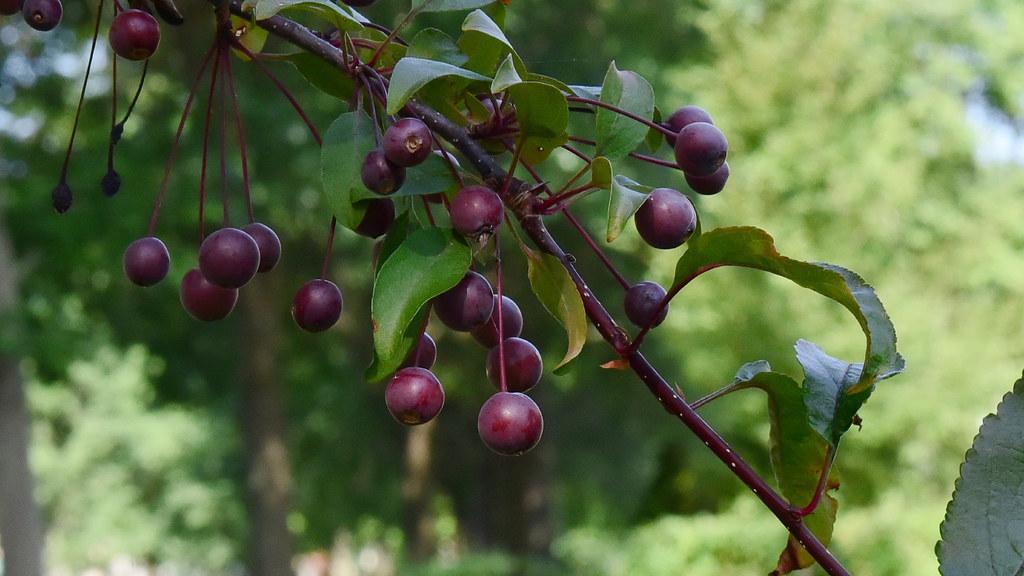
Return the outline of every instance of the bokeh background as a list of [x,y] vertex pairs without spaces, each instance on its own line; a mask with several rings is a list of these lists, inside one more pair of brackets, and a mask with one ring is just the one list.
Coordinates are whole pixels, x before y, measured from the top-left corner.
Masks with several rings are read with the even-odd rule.
[[[249,67],[238,66],[259,218],[276,227],[286,245],[283,266],[244,290],[237,312],[226,322],[204,326],[188,318],[178,303],[176,283],[195,260],[198,122],[187,131],[159,229],[173,254],[172,278],[149,291],[131,288],[120,272],[121,251],[143,233],[186,89],[212,30],[167,28],[134,120],[128,126],[117,163],[125,184],[114,200],[101,195],[109,120],[110,58],[98,55],[70,176],[77,204],[60,218],[49,207],[87,56],[91,3],[66,2],[64,26],[49,34],[36,34],[14,18],[0,22],[0,285],[0,463],[0,494],[17,519],[4,525],[1,545],[10,559],[37,548],[19,455],[27,448],[49,572],[60,575],[325,575],[743,575],[768,573],[786,536],[771,515],[628,374],[598,368],[612,356],[596,335],[570,375],[546,375],[535,396],[545,412],[546,435],[536,451],[516,460],[492,456],[475,436],[475,412],[491,390],[483,371],[485,353],[470,339],[432,324],[449,401],[436,424],[408,431],[389,419],[380,389],[360,377],[370,358],[369,295],[371,241],[342,232],[330,274],[344,289],[347,310],[339,327],[320,337],[301,333],[288,318],[291,294],[318,271],[328,214],[319,194],[319,152],[281,97]],[[1024,5],[1018,0],[789,0],[650,0],[645,2],[512,0],[507,32],[531,68],[579,84],[599,84],[610,59],[651,79],[663,111],[693,102],[709,110],[730,139],[732,179],[721,196],[696,199],[705,226],[749,224],[767,228],[791,257],[840,263],[861,273],[876,286],[895,321],[909,371],[880,385],[841,449],[840,511],[833,548],[855,575],[936,575],[933,547],[961,460],[979,424],[1024,368]],[[726,383],[740,363],[763,358],[797,376],[791,345],[802,336],[849,360],[862,355],[863,339],[855,323],[837,307],[765,275],[727,269],[704,277],[673,304],[670,318],[646,344],[651,357],[692,398]],[[705,416],[767,475],[767,406],[753,391],[712,405]],[[530,295],[521,258],[510,256],[508,289],[527,315],[525,332],[553,367],[564,348],[562,333]],[[607,249],[630,278],[669,282],[678,253],[648,250],[631,229]],[[276,67],[322,128],[344,109],[282,64]],[[621,314],[621,291],[563,225],[554,232],[577,255],[597,292]],[[680,175],[636,165],[627,170],[642,183],[686,188]],[[607,200],[595,194],[576,209],[593,231],[601,228]],[[406,3],[382,0],[367,13],[385,23],[396,23]],[[457,33],[461,16],[433,16],[417,21]],[[119,92],[131,93],[139,68],[121,65]],[[208,17],[205,2],[188,0],[181,7],[194,22]]]

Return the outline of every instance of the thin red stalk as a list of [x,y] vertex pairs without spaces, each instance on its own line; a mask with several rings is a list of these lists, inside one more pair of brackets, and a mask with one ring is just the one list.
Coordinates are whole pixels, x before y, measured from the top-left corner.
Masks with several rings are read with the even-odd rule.
[[574,147],[567,145],[562,145],[562,148],[576,156],[585,162],[592,163],[593,159],[589,156],[583,153]]
[[835,447],[831,444],[828,444],[826,453],[825,460],[814,495],[808,505],[798,510],[799,515],[803,517],[808,516],[814,512],[818,506],[827,488],[828,478],[834,463],[837,452]]
[[520,162],[522,151],[522,140],[520,140],[515,147],[508,172],[502,184],[499,195],[504,196],[506,195],[512,182],[515,178],[514,174]]
[[126,111],[125,115],[119,123],[119,125],[122,129],[129,119],[141,95],[144,86],[148,71],[149,60],[148,59],[143,63],[143,67],[137,87]]
[[550,212],[552,207],[557,205],[564,204],[568,201],[577,196],[598,188],[593,183],[589,183],[577,187],[560,194],[551,197],[543,201],[538,207],[538,212],[545,214]]
[[450,154],[444,147],[440,139],[431,132],[432,139],[434,140],[436,147],[440,152],[448,167],[448,168],[456,182],[458,182],[460,189],[465,187],[465,183],[463,178],[452,158]]
[[248,166],[248,155],[246,135],[237,94],[237,90],[233,74],[232,61],[229,54],[225,60],[228,86],[235,118],[236,134],[238,140],[241,163],[244,196],[247,214],[250,223],[255,222],[254,210],[252,200]]
[[205,215],[206,193],[206,181],[209,141],[209,131],[212,112],[214,95],[219,75],[221,44],[217,40],[216,47],[217,56],[214,60],[210,80],[204,124],[199,193],[199,242],[202,243],[205,237]]
[[409,11],[400,23],[390,32],[386,38],[375,51],[367,62],[367,66],[374,67],[379,58],[382,54],[384,49],[397,37],[402,28],[408,25],[416,15],[434,1],[428,0],[419,6]]
[[312,136],[318,145],[322,146],[322,139],[319,132],[299,103],[285,86],[254,53],[237,40],[233,40],[232,43],[235,47],[244,53],[276,87],[281,94],[286,98],[307,126]]
[[[701,275],[720,266],[721,265],[708,265],[700,268],[691,275],[673,286],[667,293],[663,299],[657,310],[651,317],[658,318],[674,297],[692,281]],[[639,349],[645,337],[653,327],[649,324],[642,328],[635,338],[632,346],[634,350]]]
[[[651,164],[677,170],[681,170],[676,162],[671,161],[635,152],[630,152],[628,157]],[[592,146],[596,146],[596,142],[592,140],[573,136],[569,136],[569,141]]]
[[321,270],[320,279],[324,279],[326,278],[333,249],[334,240],[337,224],[336,217],[332,217],[329,227],[327,242]]
[[585,165],[556,192],[551,195],[556,195],[561,194],[565,192],[574,184],[585,174],[590,170],[591,164],[586,162]]
[[431,209],[429,200],[424,196],[419,196],[422,201],[428,220],[432,227],[436,227],[436,223]]
[[503,295],[503,274],[502,261],[500,247],[500,232],[494,235],[495,244],[497,297],[497,327],[499,343],[498,345],[499,361],[499,379],[501,392],[508,392],[506,374],[505,347],[503,315],[502,309]]
[[[117,96],[118,92],[117,87],[117,58],[115,54],[112,63],[111,88],[111,128],[108,146],[108,160],[107,165],[109,174],[114,170],[115,131],[117,127]],[[116,14],[116,4],[115,6],[115,16]]]
[[[223,217],[223,226],[226,227],[230,226],[229,197],[229,188],[228,173],[226,157],[227,109],[227,92],[226,87],[227,83],[226,79],[220,83],[220,92],[219,111],[220,119],[219,142],[219,156]],[[221,51],[222,66],[226,69],[229,56],[226,49]]]
[[93,33],[87,65],[74,120],[72,129],[61,170],[59,182],[66,183],[67,175],[69,168],[70,160],[82,110],[84,104],[84,100],[95,52],[103,10],[103,0],[100,0],[97,10]]
[[708,394],[695,401],[690,404],[694,410],[698,410],[704,406],[737,390],[736,385],[734,384],[730,384],[726,386]]
[[186,122],[199,85],[215,50],[212,46],[205,56],[190,88],[169,154],[165,164],[165,168],[160,187],[152,212],[148,228],[148,235],[152,236],[155,232],[160,210],[166,195],[170,175]]
[[[377,30],[385,34],[390,34],[390,30],[386,27],[382,25],[375,23],[369,22],[371,23],[364,23],[364,26]],[[399,36],[394,37],[394,41],[402,45],[407,46],[409,45],[408,42],[403,39]]]
[[601,248],[566,206],[561,211],[563,215],[578,232],[586,243],[609,272],[614,276],[616,280],[624,290],[628,290],[631,286],[629,282],[611,261]]
[[657,130],[667,135],[676,136],[675,132],[655,122],[632,113],[617,106],[588,98],[571,95],[566,97],[569,102],[581,103],[604,108],[611,111]]

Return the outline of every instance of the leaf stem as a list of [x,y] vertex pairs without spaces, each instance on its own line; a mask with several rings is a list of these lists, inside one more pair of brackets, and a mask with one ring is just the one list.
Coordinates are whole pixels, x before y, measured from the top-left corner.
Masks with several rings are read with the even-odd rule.
[[815,492],[810,502],[804,507],[799,509],[798,512],[802,517],[810,516],[818,507],[827,488],[828,481],[837,453],[836,447],[832,444],[828,444],[826,451],[825,459]]
[[675,136],[676,133],[662,125],[623,109],[617,106],[589,98],[571,95],[569,95],[565,98],[570,102],[587,104],[609,110],[659,131],[666,135]]

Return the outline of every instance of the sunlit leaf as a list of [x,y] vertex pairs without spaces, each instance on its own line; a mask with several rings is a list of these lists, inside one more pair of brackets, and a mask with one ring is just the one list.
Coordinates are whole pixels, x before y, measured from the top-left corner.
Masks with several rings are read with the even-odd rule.
[[569,274],[557,259],[547,254],[541,254],[521,245],[528,261],[528,276],[534,293],[545,308],[565,329],[568,340],[568,349],[562,360],[555,368],[556,372],[565,367],[579,355],[586,341],[587,333],[587,318],[582,300]]
[[468,57],[460,51],[454,40],[447,33],[435,28],[426,28],[415,35],[408,46],[406,56],[443,62],[456,66],[462,66],[468,61]]
[[431,82],[439,79],[448,78],[460,79],[465,82],[489,82],[491,79],[471,71],[444,62],[408,57],[400,60],[393,72],[389,87],[387,101],[387,109],[389,114],[397,114],[409,99],[418,91]]
[[506,56],[511,55],[517,71],[521,76],[525,76],[527,72],[525,65],[498,24],[482,10],[475,10],[468,15],[462,25],[462,35],[457,43],[463,53],[469,56],[469,61],[465,64],[465,68],[489,76],[495,73],[499,64]]
[[347,6],[333,3],[329,0],[258,0],[253,11],[254,17],[258,20],[263,20],[271,17],[283,11],[302,11],[313,14],[318,17],[333,24],[340,30],[361,30],[366,19]]
[[[653,89],[646,79],[633,71],[619,71],[613,61],[609,67],[603,83],[600,100],[648,120],[653,118],[655,106]],[[603,108],[597,108],[596,113],[597,154],[616,159],[626,156],[644,142],[649,132],[649,127],[614,111]]]
[[491,86],[491,93],[496,94],[502,92],[510,87],[524,81],[516,70],[512,56],[509,54],[498,68]]
[[565,96],[556,88],[548,84],[536,82],[524,82],[511,86],[508,91],[516,108],[520,131],[520,142],[523,152],[523,158],[532,163],[540,162],[547,158],[555,148],[565,143],[568,137],[566,133],[569,119],[568,105]]
[[653,188],[640,184],[625,176],[618,175],[613,178],[609,202],[606,241],[612,242],[619,237],[628,222],[647,199]]

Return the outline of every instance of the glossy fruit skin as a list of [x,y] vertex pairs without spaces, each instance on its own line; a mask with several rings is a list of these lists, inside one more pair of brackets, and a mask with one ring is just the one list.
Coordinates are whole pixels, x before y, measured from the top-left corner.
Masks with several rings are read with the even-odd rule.
[[386,388],[385,395],[386,406],[391,414],[398,422],[408,425],[420,425],[430,421],[440,412],[443,407],[445,398],[443,387],[435,375],[425,368],[415,367],[401,369],[391,380]]
[[198,320],[208,322],[220,320],[228,316],[235,307],[238,297],[238,291],[234,289],[227,289],[214,285],[206,279],[198,268],[193,268],[183,278],[180,289],[180,299],[183,306],[190,315]]
[[666,188],[657,188],[652,191],[649,197],[637,212],[634,219],[636,227],[642,238],[651,246],[662,249],[671,249],[682,245],[695,232],[697,221],[696,212],[690,200],[678,191]]
[[282,248],[279,237],[273,229],[266,225],[258,222],[254,222],[245,226],[242,230],[254,239],[259,249],[260,259],[258,270],[259,274],[271,271],[277,265],[280,260]]
[[63,7],[60,0],[24,0],[22,7],[22,15],[27,24],[34,29],[40,31],[48,31],[53,29],[61,22],[63,11]]
[[365,215],[356,228],[355,231],[361,235],[372,238],[377,238],[387,233],[395,219],[395,210],[393,201],[389,199],[374,199],[367,202],[367,209]]
[[499,392],[487,400],[480,410],[478,417],[478,433],[485,445],[496,453],[504,455],[520,455],[534,448],[539,442],[542,436],[544,427],[542,414],[536,403],[523,393]]
[[666,317],[668,312],[668,305],[659,311],[662,301],[667,294],[664,288],[654,282],[644,281],[631,286],[626,292],[624,304],[625,312],[630,321],[639,327],[645,327],[649,325],[653,327],[660,325]]
[[317,279],[308,282],[300,288],[293,300],[292,313],[293,318],[300,328],[308,332],[316,333],[327,330],[335,325],[341,316],[343,305],[343,298],[340,289],[332,282],[321,279]]
[[170,256],[166,245],[156,237],[149,236],[138,239],[131,243],[125,251],[123,257],[123,270],[130,281],[137,286],[144,287],[152,286],[162,281],[168,273],[170,265]]
[[[706,111],[699,107],[694,105],[687,105],[675,111],[664,123],[668,128],[677,133],[686,126],[696,122],[704,122],[709,124],[713,124],[712,118]],[[669,146],[674,147],[676,140],[675,134],[671,136],[666,134],[665,139]]]
[[674,148],[675,156],[678,166],[687,174],[700,177],[708,177],[722,166],[726,159],[728,151],[728,143],[724,134],[714,125],[704,122],[695,122],[684,127],[678,134]]
[[405,179],[405,168],[394,164],[388,160],[382,150],[373,150],[366,155],[361,170],[361,178],[364,185],[373,192],[383,195],[389,195],[401,188]]
[[[534,345],[525,339],[514,337],[505,340],[503,344],[506,370],[506,387],[509,392],[527,392],[537,385],[543,373],[543,363],[540,353]],[[499,347],[495,346],[488,354],[486,373],[493,384],[500,389],[500,362]]]
[[157,49],[160,42],[160,30],[158,22],[152,15],[142,10],[130,9],[122,12],[117,15],[111,25],[108,36],[109,42],[116,55],[129,60],[138,61],[148,59]]
[[4,15],[7,16],[19,13],[22,9],[22,0],[0,0],[0,15]]
[[[523,316],[517,304],[510,298],[503,295],[501,300],[502,312],[503,334],[505,338],[517,337],[521,334],[523,326]],[[498,298],[495,294],[492,313],[485,323],[472,330],[471,334],[479,343],[488,348],[492,348],[496,346],[499,340],[497,322]]]
[[402,368],[413,367],[418,367],[430,370],[433,366],[436,360],[437,349],[433,338],[424,331],[421,335],[416,347],[411,351],[402,365]]
[[493,292],[489,283],[486,278],[475,272],[469,271],[457,285],[434,299],[434,310],[438,318],[447,326],[453,330],[467,332],[483,324],[489,319],[493,309],[494,301]]
[[685,179],[690,188],[697,193],[704,195],[713,195],[722,191],[727,182],[730,175],[730,170],[728,162],[724,162],[722,166],[711,175],[704,177],[700,177],[686,174]]
[[472,238],[493,234],[504,220],[504,208],[500,197],[492,190],[484,186],[472,185],[461,189],[452,200],[450,210],[452,226],[456,231],[464,236]]
[[383,149],[387,159],[396,165],[403,167],[411,167],[424,162],[431,152],[432,146],[432,138],[429,128],[421,120],[413,118],[403,118],[388,128],[384,135]]
[[261,262],[259,246],[254,238],[244,231],[237,228],[228,227],[219,229],[207,237],[200,246],[199,255],[199,267],[206,279],[220,287],[237,289],[248,283],[258,272]]

